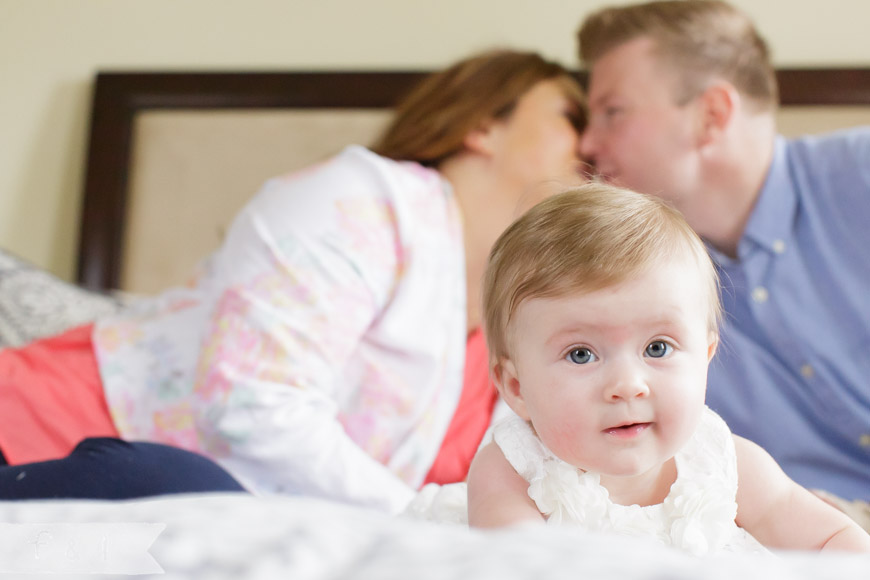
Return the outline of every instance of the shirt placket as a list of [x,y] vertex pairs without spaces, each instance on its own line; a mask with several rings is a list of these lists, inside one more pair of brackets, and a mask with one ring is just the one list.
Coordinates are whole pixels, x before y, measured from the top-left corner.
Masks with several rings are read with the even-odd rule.
[[842,397],[818,371],[820,365],[813,351],[806,342],[798,339],[798,333],[791,327],[783,309],[777,303],[777,285],[772,278],[775,261],[782,258],[787,249],[784,241],[778,240],[772,245],[773,251],[758,248],[743,260],[743,270],[746,287],[744,291],[748,309],[766,334],[765,338],[775,354],[795,376],[794,384],[799,384],[802,389],[827,416],[838,418],[838,428],[843,431],[850,430],[861,431],[861,425],[855,425],[853,415],[848,405],[843,402]]

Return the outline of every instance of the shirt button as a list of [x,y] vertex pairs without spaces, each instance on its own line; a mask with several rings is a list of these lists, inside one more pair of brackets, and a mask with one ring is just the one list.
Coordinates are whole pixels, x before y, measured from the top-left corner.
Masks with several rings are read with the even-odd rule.
[[800,372],[802,376],[808,379],[812,378],[814,376],[815,372],[812,366],[808,364],[806,364],[801,367]]
[[786,246],[784,240],[778,239],[773,242],[772,247],[774,252],[778,254],[784,253]]
[[769,296],[766,288],[760,286],[752,289],[752,298],[755,302],[759,303],[763,303],[767,301]]
[[859,442],[862,447],[866,448],[870,448],[870,434],[863,434],[860,438]]

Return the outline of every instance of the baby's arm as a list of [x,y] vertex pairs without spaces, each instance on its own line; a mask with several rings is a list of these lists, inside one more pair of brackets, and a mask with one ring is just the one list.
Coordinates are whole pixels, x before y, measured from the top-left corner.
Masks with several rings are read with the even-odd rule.
[[764,545],[772,548],[810,550],[842,550],[860,552],[870,552],[870,536],[846,515],[829,505],[789,478],[767,452],[757,445],[743,438],[735,436],[739,485],[737,495],[738,510],[736,523],[745,529]]
[[506,526],[526,521],[542,522],[544,518],[528,495],[528,483],[517,473],[504,456],[501,450],[496,444],[491,442],[480,450],[472,461],[467,479],[469,524],[474,527],[497,527]]

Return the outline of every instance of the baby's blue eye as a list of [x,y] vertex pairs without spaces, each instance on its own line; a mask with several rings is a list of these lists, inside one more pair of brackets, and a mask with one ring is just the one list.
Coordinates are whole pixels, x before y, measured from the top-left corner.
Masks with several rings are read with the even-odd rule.
[[673,349],[671,345],[664,341],[652,341],[645,349],[645,355],[654,358],[661,358],[671,353]]
[[587,348],[575,348],[568,353],[567,358],[570,362],[577,364],[585,364],[597,360],[597,357]]

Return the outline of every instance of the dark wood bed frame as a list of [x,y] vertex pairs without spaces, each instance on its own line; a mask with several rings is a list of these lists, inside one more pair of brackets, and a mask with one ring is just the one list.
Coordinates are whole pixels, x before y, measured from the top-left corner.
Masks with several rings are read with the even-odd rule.
[[[116,288],[120,279],[123,232],[125,217],[133,125],[136,114],[149,109],[269,109],[390,108],[411,87],[425,75],[427,71],[402,71],[398,72],[214,72],[105,72],[97,74],[92,104],[91,121],[78,257],[78,283],[96,291]],[[785,69],[777,71],[782,105],[870,105],[870,69]],[[581,83],[586,79],[578,72]]]

